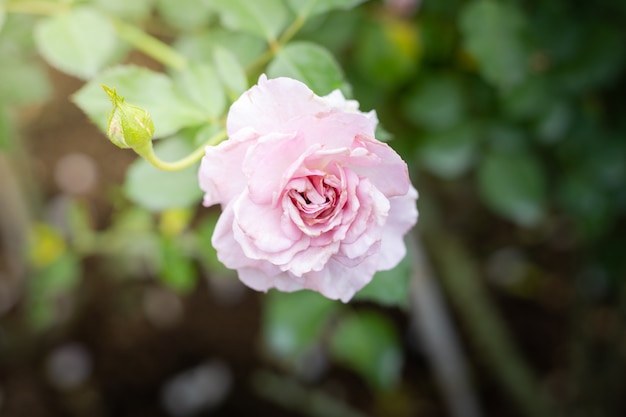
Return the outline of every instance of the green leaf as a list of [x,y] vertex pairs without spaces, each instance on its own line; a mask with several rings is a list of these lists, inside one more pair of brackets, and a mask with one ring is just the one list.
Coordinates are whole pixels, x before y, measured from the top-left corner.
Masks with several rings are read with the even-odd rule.
[[86,7],[72,9],[70,12],[42,19],[35,28],[35,38],[38,49],[42,56],[52,65],[61,71],[80,78],[89,79],[96,75],[110,60],[116,52],[116,35],[114,27],[106,17],[95,9]]
[[239,0],[213,0],[212,5],[220,15],[223,25],[228,28],[235,31],[241,31],[262,37],[268,41],[273,42],[285,27],[288,22],[289,16],[288,10],[282,0],[267,0],[261,1]]
[[218,74],[224,85],[225,86],[230,98],[234,100],[240,96],[248,88],[248,84],[244,69],[234,54],[230,51],[222,47],[215,47],[213,55],[213,60]]
[[[142,158],[138,158],[129,168],[124,186],[124,192],[129,199],[147,209],[153,211],[161,211],[174,208],[184,208],[196,204],[202,198],[202,192],[198,185],[197,174],[199,163],[185,169],[174,172],[165,172],[154,167]],[[192,152],[194,148],[179,137],[172,137],[155,145],[155,154],[163,156],[163,159],[172,160],[183,157]]]
[[9,152],[13,150],[15,146],[15,128],[14,123],[8,110],[7,106],[0,103],[0,152],[4,151]]
[[478,187],[483,199],[488,206],[497,213],[523,226],[532,226],[537,224],[542,218],[544,214],[546,195],[546,179],[542,167],[532,154],[523,152],[514,153],[499,153],[493,152],[486,155],[479,165],[478,174]]
[[26,304],[28,320],[33,327],[39,330],[47,328],[54,324],[67,313],[60,302],[63,296],[74,290],[78,284],[81,276],[81,268],[79,260],[72,252],[65,252],[52,263],[37,271],[34,275],[28,282],[29,286]]
[[390,389],[397,385],[401,376],[403,357],[396,329],[388,319],[380,314],[373,312],[361,312],[361,313],[344,316],[338,324],[331,341],[331,354],[338,361],[361,375],[373,388]]
[[527,25],[523,14],[514,4],[492,0],[474,0],[463,7],[460,16],[460,28],[463,35],[465,48],[476,59],[479,70],[486,80],[500,87],[510,87],[524,80],[528,70],[528,51],[524,39],[524,33]]
[[52,95],[52,87],[48,78],[47,74],[37,62],[29,61],[22,59],[8,59],[4,56],[0,71],[0,96],[5,104],[23,105],[46,101]]
[[6,12],[5,1],[7,0],[0,0],[0,32],[1,32],[5,22],[6,18]]
[[417,88],[410,92],[403,106],[405,113],[410,120],[417,125],[433,131],[439,131],[451,128],[461,122],[465,115],[465,104],[460,85],[457,80],[449,76],[436,75],[425,78],[427,79],[418,85]]
[[168,25],[180,31],[186,32],[197,30],[209,24],[214,13],[212,6],[211,0],[178,0],[174,1],[170,0],[157,0],[157,9],[160,14]]
[[212,243],[212,238],[219,216],[219,212],[215,211],[212,211],[207,218],[202,221],[195,230],[198,244],[198,251],[197,255],[204,267],[213,274],[220,275],[233,275],[233,272],[227,268],[218,260],[217,253]]
[[206,121],[207,116],[203,110],[184,98],[177,92],[173,82],[168,76],[143,68],[131,66],[119,66],[109,70],[87,83],[73,96],[73,100],[103,132],[106,132],[108,117],[111,107],[111,102],[102,89],[103,84],[116,89],[118,94],[123,97],[127,103],[146,109],[152,116],[155,126],[154,138],[158,138],[170,135],[184,127],[201,123]]
[[226,100],[224,89],[213,66],[207,63],[203,64],[190,63],[184,70],[173,73],[173,80],[180,93],[191,101],[204,111],[209,118],[215,119],[220,117],[225,110]]
[[293,42],[284,47],[270,64],[267,70],[268,76],[271,78],[282,76],[293,78],[302,81],[318,95],[325,95],[343,86],[344,80],[341,68],[330,52],[321,46],[308,42]]
[[208,31],[180,36],[175,43],[175,47],[191,61],[200,63],[213,62],[214,50],[217,47],[221,47],[233,53],[238,61],[244,66],[251,65],[266,49],[266,44],[262,39],[246,33],[228,31],[221,28],[213,28]]
[[98,7],[117,17],[127,20],[134,21],[140,21],[148,18],[151,12],[154,0],[92,0]]
[[187,252],[183,249],[179,240],[175,238],[165,238],[161,240],[162,259],[161,270],[158,276],[160,281],[176,292],[181,293],[188,293],[194,289],[196,282],[196,272],[193,266],[191,258]]
[[465,123],[451,129],[426,135],[424,139],[424,143],[418,148],[418,157],[424,168],[430,172],[444,179],[455,179],[467,172],[473,165],[476,157],[476,153],[478,132],[475,126]]
[[288,0],[288,3],[292,10],[299,16],[303,18],[310,16],[327,12],[334,9],[344,9],[344,10],[352,8],[364,2],[366,0]]
[[411,262],[405,257],[396,267],[391,270],[385,271],[378,271],[371,282],[356,294],[354,300],[371,301],[386,306],[397,306],[405,309],[408,308],[409,296],[409,285],[411,273]]
[[343,305],[328,299],[315,292],[304,290],[291,293],[285,293],[272,290],[265,299],[265,307],[263,317],[263,336],[266,345],[272,354],[282,359],[294,359],[318,342],[329,320]]

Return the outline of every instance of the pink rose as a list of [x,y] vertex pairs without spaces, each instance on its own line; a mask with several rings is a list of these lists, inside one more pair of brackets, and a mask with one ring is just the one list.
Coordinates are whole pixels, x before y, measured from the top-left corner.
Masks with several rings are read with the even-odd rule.
[[346,302],[371,280],[376,271],[394,268],[406,254],[403,237],[417,221],[417,192],[410,183],[406,164],[389,146],[375,139],[376,113],[360,113],[357,101],[346,100],[338,90],[325,97],[316,96],[304,83],[288,78],[267,79],[263,74],[256,85],[242,95],[231,107],[227,121],[229,139],[214,147],[207,147],[199,172],[200,187],[205,191],[204,206],[221,204],[222,210],[212,240],[221,262],[238,272],[240,280],[255,290],[266,291],[271,288],[289,292],[304,289],[317,291],[329,298]]

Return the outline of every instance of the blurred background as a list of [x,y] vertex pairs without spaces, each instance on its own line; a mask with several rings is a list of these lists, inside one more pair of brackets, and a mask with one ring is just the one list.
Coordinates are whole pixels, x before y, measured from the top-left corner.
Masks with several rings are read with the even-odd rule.
[[[411,0],[369,1],[353,9],[334,11],[310,20],[295,37],[326,46],[339,62],[362,110],[376,109],[382,126],[380,135],[406,159],[419,194],[419,225],[409,238],[409,257],[397,270],[380,277],[348,306],[307,293],[259,294],[242,286],[233,273],[219,267],[209,241],[218,211],[200,208],[197,192],[184,207],[153,210],[126,176],[135,155],[112,146],[70,99],[84,82],[49,66],[39,52],[32,33],[41,16],[7,10],[34,2],[0,1],[0,227],[0,417],[75,416],[433,416],[626,416],[626,77],[626,1]],[[134,2],[94,0],[85,3],[142,24],[148,32],[188,52],[217,20],[208,1],[145,0]],[[159,65],[135,51],[122,60],[158,70]],[[158,199],[161,182],[148,191]]]

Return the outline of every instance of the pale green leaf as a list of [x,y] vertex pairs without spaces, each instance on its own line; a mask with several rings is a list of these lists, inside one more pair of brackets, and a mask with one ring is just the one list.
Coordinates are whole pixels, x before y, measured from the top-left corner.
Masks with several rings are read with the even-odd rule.
[[167,24],[180,31],[193,31],[208,25],[211,21],[214,13],[211,0],[157,0],[157,9],[159,13],[163,18]]
[[367,0],[288,0],[288,3],[292,10],[299,16],[303,18],[310,16],[327,12],[336,9],[342,9],[344,10],[352,8],[362,3]]
[[66,13],[42,19],[35,28],[35,38],[38,49],[41,54],[51,65],[68,74],[85,79],[92,78],[110,61],[116,52],[116,34],[113,26],[106,16],[92,8],[83,7],[74,9]]
[[150,13],[151,13],[154,0],[92,0],[98,7],[117,17],[127,20],[134,21],[141,21],[149,17]]
[[146,109],[151,114],[155,127],[154,137],[158,138],[170,135],[185,127],[201,123],[207,120],[207,114],[200,108],[179,94],[170,78],[164,74],[155,72],[145,68],[130,66],[118,66],[100,75],[83,86],[73,97],[74,101],[102,131],[106,131],[106,126],[108,122],[108,115],[111,109],[111,102],[102,89],[103,84],[116,89],[118,94],[123,97],[127,103]]
[[308,348],[318,342],[323,331],[329,320],[342,306],[335,301],[330,300],[315,292],[304,290],[291,293],[286,293],[275,291],[270,292],[264,302],[265,307],[263,321],[263,335],[266,345],[272,354],[285,359],[290,358],[294,359]]
[[[182,170],[173,172],[161,171],[142,158],[138,158],[128,169],[124,189],[126,196],[132,201],[151,211],[162,211],[168,209],[189,207],[198,203],[202,196],[202,192],[198,185],[197,175],[199,163]],[[174,160],[186,156],[194,150],[183,138],[174,137],[155,144],[155,152],[162,160]]]
[[266,43],[261,39],[257,37],[246,33],[229,31],[222,28],[212,28],[211,30],[198,33],[189,34],[179,37],[175,43],[175,47],[192,61],[201,63],[213,61],[214,49],[217,47],[221,47],[233,53],[239,62],[244,66],[251,65],[266,49]]
[[308,42],[294,42],[289,44],[280,51],[268,67],[267,73],[270,78],[283,76],[293,78],[302,81],[318,95],[325,95],[336,89],[341,88],[344,82],[343,74],[340,66],[330,52],[321,46]]
[[191,63],[184,70],[172,73],[174,84],[182,94],[205,112],[208,117],[213,118],[217,118],[221,116],[226,106],[226,98],[224,90],[216,71],[212,65],[208,63],[201,64]]
[[363,312],[342,317],[333,334],[331,342],[331,353],[334,358],[360,375],[375,388],[388,389],[395,387],[400,379],[403,362],[403,357],[397,332],[394,326],[386,317],[374,312]]
[[46,101],[52,95],[52,86],[49,80],[46,72],[38,62],[29,61],[21,59],[9,59],[5,57],[0,68],[0,97],[4,103],[16,105],[23,105]]
[[488,206],[497,213],[523,226],[532,226],[537,224],[542,218],[544,214],[546,198],[546,179],[541,164],[530,154],[525,152],[509,153],[497,153],[493,152],[486,155],[479,165],[478,174],[478,186],[483,199]]
[[289,12],[282,0],[265,0],[261,1],[239,0],[213,0],[212,5],[220,15],[223,25],[231,30],[247,32],[262,37],[270,42],[275,40],[288,23],[289,19]]
[[234,100],[248,88],[248,83],[244,70],[236,56],[230,51],[222,47],[215,47],[213,57],[214,64],[218,74],[230,97]]

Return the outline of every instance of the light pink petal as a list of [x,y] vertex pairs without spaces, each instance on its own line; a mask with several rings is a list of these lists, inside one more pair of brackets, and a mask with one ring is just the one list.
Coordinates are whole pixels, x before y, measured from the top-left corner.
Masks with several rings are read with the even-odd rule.
[[322,98],[328,105],[334,109],[344,112],[360,113],[370,119],[374,125],[374,128],[378,123],[378,119],[375,110],[365,113],[359,111],[359,105],[358,101],[354,100],[347,100],[341,91],[337,89]]
[[354,295],[358,291],[370,282],[375,272],[378,262],[377,255],[373,255],[364,259],[360,264],[353,266],[347,266],[332,258],[328,262],[326,266],[322,271],[309,273],[304,276],[306,279],[304,286],[309,289],[319,292],[328,298],[333,299],[339,299],[344,302],[348,302]]
[[348,231],[345,240],[342,241],[341,254],[348,258],[358,258],[369,252],[370,248],[382,239],[384,227],[387,219],[390,208],[390,204],[388,200],[382,193],[372,186],[368,180],[361,180],[357,189],[357,193],[361,206],[355,220]]
[[391,269],[397,265],[404,257],[406,253],[406,247],[404,241],[404,235],[416,224],[418,216],[416,201],[418,194],[415,188],[411,185],[408,193],[403,196],[393,197],[389,200],[391,205],[387,222],[383,234],[381,245],[379,270],[386,270]]
[[303,139],[293,134],[269,134],[260,138],[248,151],[243,159],[243,171],[248,178],[248,189],[251,199],[259,204],[275,204],[279,198],[286,181],[285,177],[293,165],[298,164],[303,160],[306,150]]
[[275,288],[284,292],[292,292],[305,289],[302,280],[292,276],[292,275],[287,272],[283,272],[277,269],[269,273],[257,268],[240,268],[238,272],[239,279],[247,286],[258,291],[266,292],[270,289]]
[[282,131],[281,127],[291,119],[308,114],[315,114],[329,111],[329,107],[321,98],[317,96],[304,84],[296,80],[287,78],[277,78],[269,80],[262,74],[257,84],[242,95],[230,108],[227,121],[227,132],[231,135],[243,128],[251,127],[261,135],[273,132]]
[[233,206],[234,219],[233,228],[234,239],[239,243],[244,254],[252,259],[265,260],[275,265],[281,265],[293,258],[294,254],[306,249],[309,245],[310,239],[302,233],[295,240],[293,235],[289,235],[282,232],[283,224],[283,214],[282,209],[266,205],[259,205],[250,200],[246,190],[241,196],[234,201]]
[[291,119],[285,122],[281,131],[288,132],[293,131],[297,131],[305,138],[307,145],[320,144],[324,147],[330,149],[350,147],[357,135],[361,135],[374,136],[375,130],[375,123],[366,116],[360,113],[345,113],[344,112],[330,112],[304,115],[300,117]]
[[317,247],[310,246],[298,253],[294,254],[290,261],[280,266],[280,270],[287,271],[296,276],[299,277],[312,271],[319,271],[325,268],[329,259],[339,251],[340,246],[340,242],[332,242],[326,245]]
[[236,142],[228,140],[216,146],[206,146],[205,155],[202,160],[198,174],[200,188],[205,192],[203,203],[206,207],[216,204],[221,204],[224,206],[241,192],[246,186],[247,180],[241,169],[241,162],[251,142]]
[[351,159],[351,168],[360,175],[367,178],[387,197],[397,196],[406,194],[409,188],[410,183],[407,165],[397,153],[390,147],[386,144],[365,136],[359,136],[355,141],[354,145],[357,149],[363,147],[370,153],[360,158],[355,157]]

